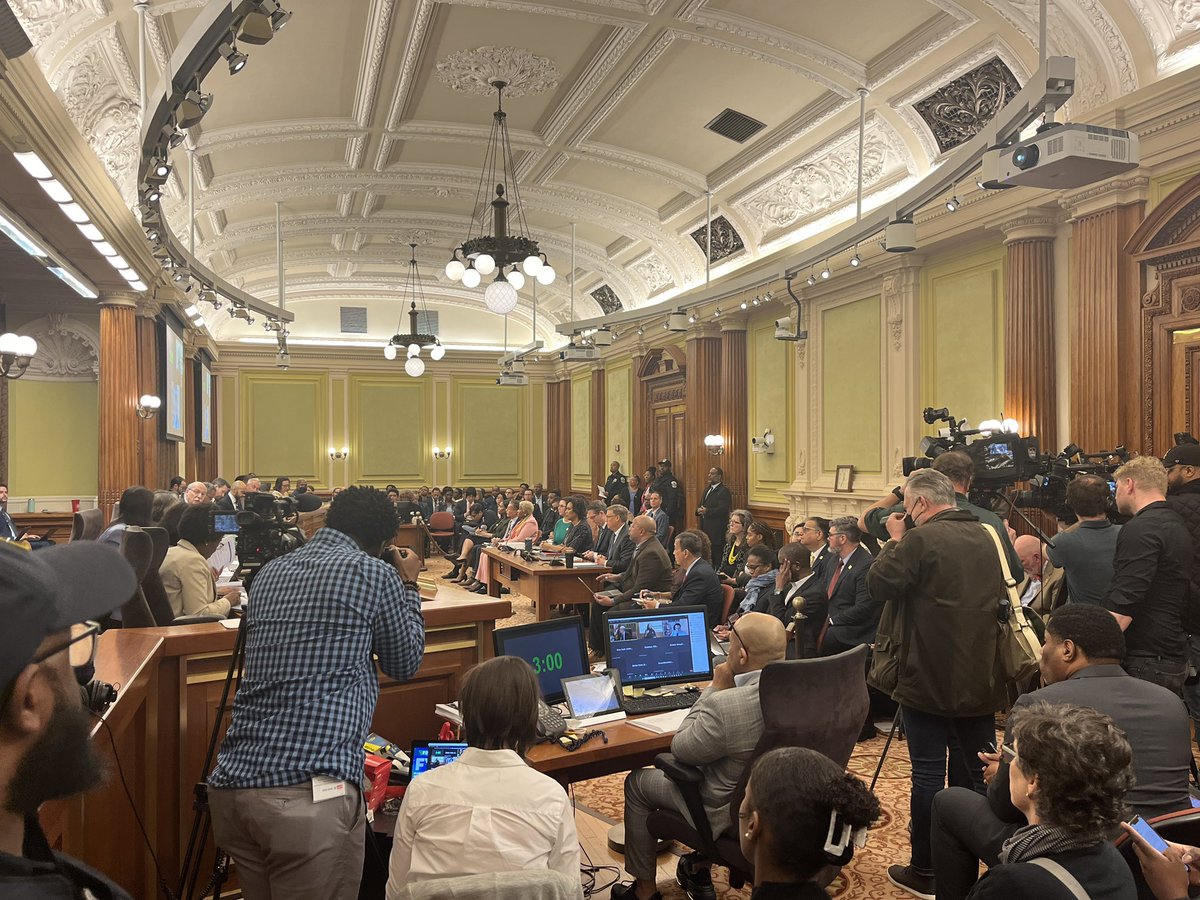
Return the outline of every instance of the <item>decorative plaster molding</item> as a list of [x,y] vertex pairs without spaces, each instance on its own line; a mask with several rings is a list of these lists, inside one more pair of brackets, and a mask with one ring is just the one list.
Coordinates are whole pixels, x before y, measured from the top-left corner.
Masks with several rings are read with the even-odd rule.
[[506,82],[504,93],[511,98],[531,96],[556,89],[559,83],[559,72],[554,60],[534,54],[530,51],[522,48],[485,45],[474,49],[459,50],[442,59],[436,66],[437,78],[449,88],[459,93],[494,97],[496,91],[490,81],[499,80]]
[[[435,4],[434,0],[417,0],[408,29],[404,54],[397,83],[385,122],[387,131],[395,130],[399,125],[404,107],[407,102],[418,62],[424,51],[426,38]],[[380,171],[384,168],[389,148],[389,141],[382,141],[375,168]]]
[[645,177],[654,175],[696,196],[703,196],[707,188],[707,182],[703,174],[674,164],[662,158],[636,152],[606,144],[587,142],[564,154],[567,158],[607,165]]
[[368,132],[346,119],[332,118],[297,121],[276,121],[247,126],[238,126],[215,129],[205,129],[195,146],[197,153],[209,154],[219,151],[227,151],[265,144],[274,144],[314,140],[352,140],[366,136]]
[[658,255],[652,251],[648,251],[626,266],[640,276],[647,286],[647,295],[652,296],[659,291],[674,284],[674,277],[669,268]]
[[547,145],[558,140],[629,49],[636,41],[644,29],[641,25],[635,28],[616,28],[576,81],[567,95],[549,116],[541,136]]
[[55,59],[80,33],[103,19],[109,11],[104,0],[12,0],[9,4],[34,48],[34,59],[48,80],[53,72],[61,67],[53,65]]
[[952,3],[938,3],[947,14],[940,21],[919,29],[912,34],[909,39],[895,45],[869,67],[865,85],[872,90],[876,90],[896,78],[916,62],[925,59],[974,25],[979,20],[975,15]]
[[65,314],[51,313],[24,326],[23,331],[36,339],[39,351],[33,358],[25,377],[34,380],[92,381],[98,380],[100,343],[99,335],[89,327]]
[[1149,196],[1149,177],[1142,175],[1135,175],[1128,178],[1117,178],[1063,194],[1059,201],[1061,206],[1066,210],[1071,219],[1077,219],[1109,208],[1137,202],[1144,202]]
[[674,30],[665,30],[645,51],[627,72],[620,82],[608,95],[605,100],[589,117],[571,141],[571,146],[576,148],[605,120],[672,44],[677,34]]
[[396,0],[371,0],[357,77],[353,113],[354,121],[362,128],[368,127],[377,99],[380,73],[383,69],[384,55],[391,30],[391,22]]
[[948,82],[931,94],[915,103],[914,108],[930,129],[941,153],[948,152],[974,137],[1010,99],[1018,94],[1021,88],[1013,74],[998,56],[989,58],[968,72]]
[[1034,240],[1053,241],[1057,235],[1057,230],[1061,217],[1053,210],[1041,211],[1032,209],[1000,223],[998,227],[1003,232],[1005,245],[1017,242]]

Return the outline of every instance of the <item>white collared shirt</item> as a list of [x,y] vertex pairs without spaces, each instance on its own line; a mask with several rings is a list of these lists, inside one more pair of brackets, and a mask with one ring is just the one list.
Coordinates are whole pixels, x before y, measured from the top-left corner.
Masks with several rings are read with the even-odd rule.
[[545,869],[557,870],[573,879],[579,878],[579,850],[572,805],[560,784],[531,768],[512,750],[487,751],[470,747],[454,762],[414,778],[405,795],[396,827],[386,892],[386,900],[396,900],[405,884],[435,879],[493,872]]

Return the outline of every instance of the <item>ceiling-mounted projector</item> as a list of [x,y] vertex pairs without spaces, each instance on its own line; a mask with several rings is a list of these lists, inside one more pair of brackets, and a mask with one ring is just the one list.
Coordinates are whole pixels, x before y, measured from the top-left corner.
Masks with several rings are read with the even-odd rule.
[[592,347],[578,346],[572,343],[563,348],[559,355],[560,361],[583,361],[596,359],[599,355],[597,350]]
[[916,249],[916,228],[911,218],[899,219],[888,224],[885,229],[884,248],[887,252],[899,253],[912,251]]
[[528,375],[517,372],[502,372],[496,380],[496,384],[502,386],[523,386],[529,383]]
[[1022,186],[1046,189],[1070,189],[1101,181],[1137,168],[1140,161],[1139,137],[1128,131],[1076,123],[1051,125],[1030,139],[1005,147],[989,150],[982,158],[981,185],[989,190]]
[[602,328],[595,331],[591,337],[594,346],[599,347],[609,346],[613,343],[614,337],[613,332],[606,328]]
[[682,332],[687,330],[689,325],[689,319],[687,314],[681,311],[676,311],[668,316],[667,323],[668,330],[674,332]]

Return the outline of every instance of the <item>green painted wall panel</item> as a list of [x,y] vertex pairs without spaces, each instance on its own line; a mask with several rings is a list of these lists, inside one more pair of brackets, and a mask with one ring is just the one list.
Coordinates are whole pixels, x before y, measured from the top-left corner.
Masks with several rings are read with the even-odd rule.
[[414,486],[432,481],[432,385],[428,379],[413,379],[406,376],[368,376],[352,375],[349,379],[349,416],[352,482],[382,486],[391,483]]
[[306,373],[293,371],[285,373],[247,373],[243,375],[242,431],[243,457],[249,469],[272,478],[283,473],[293,480],[302,477],[321,487],[327,459],[328,433],[329,379],[325,373]]
[[775,437],[774,454],[751,454],[748,491],[750,503],[778,504],[786,499],[778,492],[792,483],[791,452],[794,379],[794,345],[775,340],[773,318],[760,318],[749,323],[747,338],[747,382],[749,394],[748,424],[750,436],[761,436],[768,427]]
[[473,379],[455,379],[453,404],[455,471],[455,483],[483,485],[497,483],[508,486],[523,481],[527,442],[530,431],[527,421],[528,387],[498,387],[493,380]]
[[95,496],[98,490],[98,386],[95,382],[44,381],[22,379],[9,381],[9,463],[8,482],[12,496],[81,498]]
[[821,326],[823,472],[835,472],[837,465],[853,465],[858,472],[876,473],[881,471],[881,299],[877,296],[823,310]]
[[572,487],[581,489],[585,486],[589,487],[588,497],[591,495],[590,485],[592,481],[591,462],[591,373],[574,374],[571,379],[571,457]]
[[624,472],[631,475],[632,459],[631,421],[632,399],[631,389],[632,379],[632,363],[630,358],[611,365],[605,369],[605,408],[606,431],[605,437],[606,457],[620,461]]
[[529,450],[530,454],[530,469],[525,480],[531,483],[541,482],[544,484],[547,479],[547,465],[546,414],[547,390],[544,381],[530,385],[530,406],[531,438]]

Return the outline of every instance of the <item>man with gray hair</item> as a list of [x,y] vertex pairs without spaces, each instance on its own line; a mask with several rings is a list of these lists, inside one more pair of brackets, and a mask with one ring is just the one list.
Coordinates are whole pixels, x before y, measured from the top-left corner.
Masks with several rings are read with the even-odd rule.
[[974,752],[996,740],[994,713],[1005,705],[1004,686],[993,678],[999,635],[997,612],[1006,591],[1000,556],[994,539],[970,512],[957,508],[953,482],[937,470],[921,469],[909,476],[903,492],[903,512],[892,513],[885,522],[890,538],[869,570],[868,585],[872,599],[883,605],[869,683],[900,704],[912,767],[910,864],[889,866],[888,880],[917,897],[934,897],[935,889],[930,841],[931,810],[934,796],[947,785],[947,757],[952,784],[965,777],[979,794],[986,790]]

